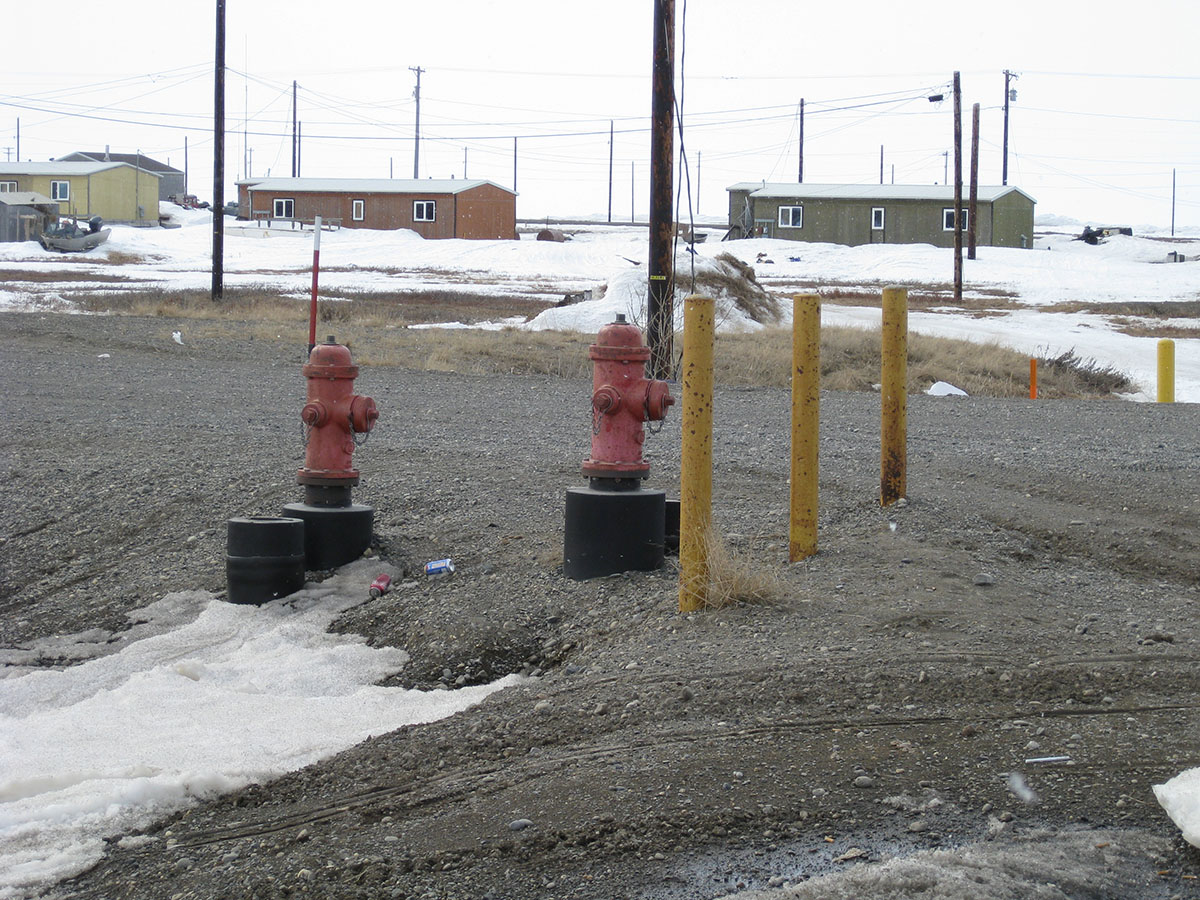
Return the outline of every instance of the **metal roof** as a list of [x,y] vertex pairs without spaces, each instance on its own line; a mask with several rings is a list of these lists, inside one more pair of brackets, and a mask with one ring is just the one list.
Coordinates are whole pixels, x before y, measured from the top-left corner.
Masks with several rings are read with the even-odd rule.
[[253,191],[288,191],[297,193],[314,192],[325,192],[371,194],[387,193],[406,194],[455,194],[484,185],[492,185],[510,193],[514,192],[486,180],[448,179],[375,179],[341,178],[267,178],[241,180],[237,182],[238,186],[246,186]]
[[49,161],[47,162],[0,162],[0,176],[24,175],[61,176],[88,176],[127,164],[118,162],[71,162]]
[[118,153],[106,151],[76,151],[59,158],[60,160],[73,161],[122,162],[144,169],[145,171],[183,175],[182,171],[142,154],[126,153]]
[[[727,187],[728,192],[744,191],[756,198],[783,199],[842,199],[887,201],[892,200],[927,200],[953,203],[954,189],[953,185],[824,184],[743,182]],[[1033,197],[1015,186],[980,186],[976,189],[979,201],[992,202],[1012,192],[1016,192],[1036,203]],[[969,197],[969,187],[965,184],[962,193],[964,203]]]
[[57,205],[58,201],[54,201],[47,197],[35,192],[0,192],[0,202],[10,206],[25,205],[31,206],[40,205]]

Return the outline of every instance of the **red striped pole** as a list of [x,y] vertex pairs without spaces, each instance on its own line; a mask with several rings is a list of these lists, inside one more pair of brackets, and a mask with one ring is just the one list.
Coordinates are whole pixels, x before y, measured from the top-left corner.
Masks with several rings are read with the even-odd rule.
[[308,349],[310,354],[315,346],[317,315],[317,306],[320,241],[321,227],[321,217],[317,215],[314,219],[314,231],[312,279],[309,330],[309,340]]

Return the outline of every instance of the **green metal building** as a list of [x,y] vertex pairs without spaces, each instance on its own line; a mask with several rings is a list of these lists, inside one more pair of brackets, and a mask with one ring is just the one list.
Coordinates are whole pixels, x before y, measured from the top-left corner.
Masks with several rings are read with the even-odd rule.
[[[943,247],[954,246],[954,189],[948,185],[861,185],[752,182],[729,186],[729,238],[760,237],[851,245],[875,243],[925,243]],[[976,245],[1021,248],[1032,247],[1035,201],[1032,197],[1014,186],[981,186],[977,188]],[[964,233],[968,225],[969,190],[963,187]]]

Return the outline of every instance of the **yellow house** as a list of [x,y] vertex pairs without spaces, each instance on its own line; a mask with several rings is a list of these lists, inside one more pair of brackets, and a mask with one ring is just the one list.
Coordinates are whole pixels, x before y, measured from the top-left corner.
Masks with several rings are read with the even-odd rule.
[[61,215],[85,218],[100,216],[107,222],[153,225],[158,223],[159,175],[123,162],[51,162],[0,162],[0,192],[37,192],[58,203]]

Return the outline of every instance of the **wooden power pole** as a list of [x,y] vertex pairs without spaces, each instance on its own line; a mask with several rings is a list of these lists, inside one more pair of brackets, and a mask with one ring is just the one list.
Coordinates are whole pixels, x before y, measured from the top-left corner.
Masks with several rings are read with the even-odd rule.
[[798,174],[798,182],[803,184],[804,176],[804,115],[805,99],[801,97],[799,111],[799,151]]
[[[409,68],[416,76],[416,85],[414,90],[415,108],[414,149],[413,176],[414,180],[419,178],[419,153],[420,131],[420,87],[421,75],[425,70],[418,66]],[[515,174],[514,176],[514,191],[515,189]]]
[[214,125],[212,222],[213,226],[211,300],[218,303],[223,297],[224,147],[225,54],[226,34],[225,0],[216,0],[216,29],[214,72]]
[[977,226],[978,172],[980,116],[980,103],[974,103],[972,110],[972,129],[968,218],[968,258],[972,260],[976,259]]
[[673,310],[673,219],[671,205],[673,189],[674,42],[675,20],[675,0],[654,0],[653,50],[650,228],[649,279],[647,299],[647,343],[651,352],[649,378],[669,379],[671,375],[674,315]]
[[962,259],[963,240],[962,213],[962,138],[960,73],[955,71],[953,77],[954,129],[954,282],[954,295],[956,303],[961,303],[963,282]]
[[1004,70],[1005,81],[1004,100],[1003,133],[1002,166],[1002,185],[1007,185],[1008,169],[1009,119],[1010,102],[1015,92],[1010,87],[1010,80],[1019,77],[1014,73],[1008,70]]

